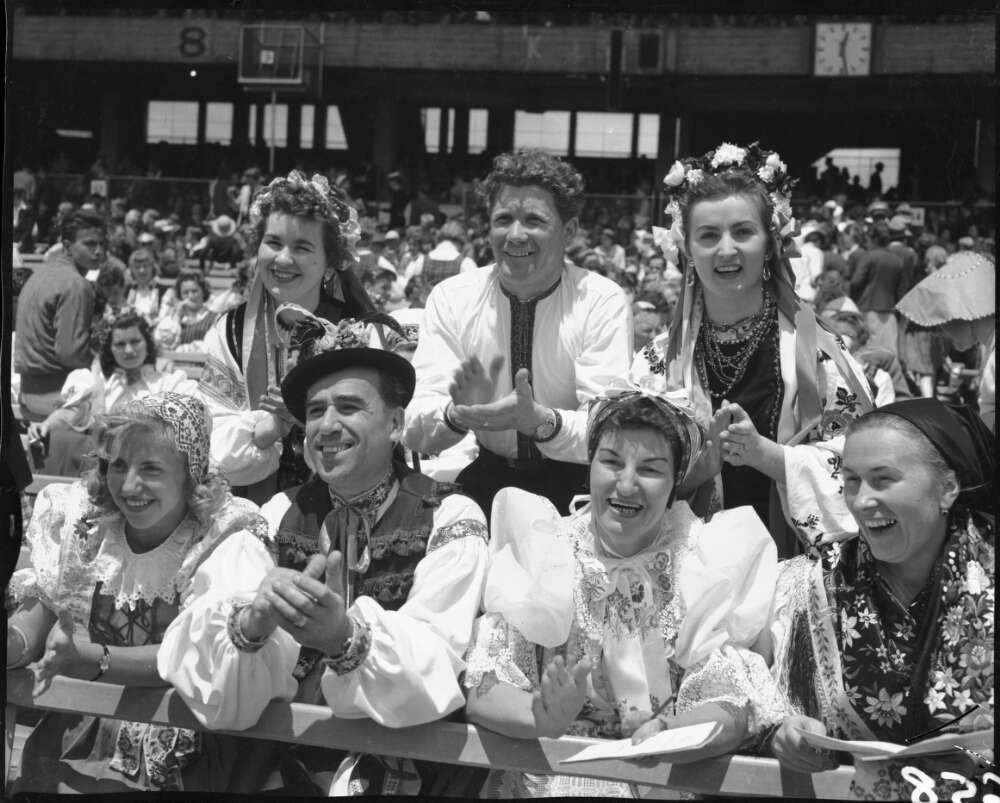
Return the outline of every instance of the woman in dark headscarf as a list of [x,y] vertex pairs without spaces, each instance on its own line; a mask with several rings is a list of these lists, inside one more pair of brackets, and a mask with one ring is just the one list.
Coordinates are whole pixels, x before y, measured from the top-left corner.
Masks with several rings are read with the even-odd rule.
[[247,302],[226,313],[204,339],[207,359],[200,381],[200,393],[213,415],[212,457],[237,492],[261,504],[283,488],[302,483],[308,476],[308,469],[292,448],[294,420],[283,405],[278,387],[286,369],[288,341],[274,314],[281,303],[293,303],[335,324],[343,318],[362,318],[377,311],[351,269],[357,259],[354,249],[360,230],[356,213],[347,198],[318,174],[310,180],[295,170],[286,178],[278,178],[257,194],[249,214],[257,242],[256,271]]
[[[791,770],[814,773],[831,765],[832,757],[813,750],[796,728],[846,739],[902,743],[944,725],[947,732],[987,731],[987,747],[991,746],[993,726],[994,540],[995,470],[995,439],[972,411],[925,398],[890,404],[856,420],[848,428],[843,465],[845,500],[860,526],[860,538],[829,547],[819,563],[800,557],[782,564],[770,633],[774,675],[787,695],[789,715],[773,736],[774,754]],[[912,789],[900,774],[901,762],[860,763],[855,784],[877,798],[899,799]],[[949,766],[970,777],[974,767]],[[905,762],[920,767],[919,759]]]

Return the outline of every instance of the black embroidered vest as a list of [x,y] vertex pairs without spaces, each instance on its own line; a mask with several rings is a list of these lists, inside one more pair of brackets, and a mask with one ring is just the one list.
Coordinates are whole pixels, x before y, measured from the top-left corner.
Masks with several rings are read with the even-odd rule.
[[[397,610],[405,603],[412,585],[415,568],[424,555],[433,524],[433,511],[444,496],[455,492],[455,486],[438,482],[399,463],[394,463],[393,467],[399,486],[396,497],[372,530],[369,544],[370,566],[357,580],[353,596],[371,596],[386,610]],[[279,566],[302,572],[311,556],[320,552],[319,533],[333,506],[328,487],[321,479],[314,477],[289,493],[292,504],[280,522],[276,536]],[[312,669],[323,654],[309,648],[302,648],[294,674],[300,682]],[[335,542],[330,547],[344,551],[344,545]]]

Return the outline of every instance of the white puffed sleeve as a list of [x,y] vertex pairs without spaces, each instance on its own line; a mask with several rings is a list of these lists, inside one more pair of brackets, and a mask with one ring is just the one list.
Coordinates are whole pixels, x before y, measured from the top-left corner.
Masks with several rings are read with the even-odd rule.
[[154,340],[160,348],[171,349],[177,344],[180,337],[181,329],[179,318],[175,310],[165,316],[161,316],[153,333]]
[[832,359],[822,360],[817,364],[817,384],[823,406],[821,420],[803,443],[783,446],[786,482],[775,483],[786,519],[803,533],[813,547],[853,537],[858,531],[857,524],[844,502],[841,470],[846,426],[869,409],[869,400],[860,398],[851,388],[859,387],[867,391],[867,384],[861,366],[840,346],[843,370],[855,373],[852,381],[845,377]]
[[104,412],[104,382],[97,367],[76,369],[71,371],[64,383],[60,393],[61,401],[60,409],[66,414],[66,421],[73,428],[83,430],[89,428],[93,422],[95,416]]
[[471,640],[473,624],[479,609],[487,565],[487,531],[485,517],[476,504],[466,497],[457,494],[446,497],[434,513],[434,521],[426,553],[417,566],[408,600],[398,611],[385,611],[372,597],[360,596],[348,611],[371,628],[370,648],[357,668],[340,676],[328,666],[321,680],[322,692],[334,715],[344,718],[369,718],[388,727],[407,727],[437,720],[465,705],[458,678],[465,667],[462,658]]
[[745,506],[717,513],[709,523],[699,522],[691,530],[698,544],[686,558],[676,574],[685,612],[675,646],[675,661],[686,670],[677,694],[676,709],[681,712],[709,702],[726,703],[747,711],[750,734],[780,721],[784,712],[784,706],[763,658],[750,649],[768,623],[777,576],[777,560],[774,542],[752,508]]
[[185,596],[186,605],[169,626],[158,651],[157,664],[160,675],[175,688],[201,723],[212,729],[242,730],[255,724],[266,706],[274,699],[292,700],[297,690],[297,684],[292,674],[299,652],[299,645],[285,630],[277,628],[258,652],[239,651],[229,636],[228,621],[234,605],[252,601],[258,587],[274,563],[266,547],[257,537],[244,530],[228,536],[196,570]]
[[261,481],[277,471],[283,446],[280,439],[266,449],[260,449],[253,444],[254,429],[258,423],[271,415],[268,411],[250,409],[243,372],[231,356],[225,338],[226,316],[222,316],[206,335],[204,342],[205,362],[198,386],[198,397],[205,403],[212,418],[212,428],[210,448],[211,458],[228,481],[235,486],[249,485]]

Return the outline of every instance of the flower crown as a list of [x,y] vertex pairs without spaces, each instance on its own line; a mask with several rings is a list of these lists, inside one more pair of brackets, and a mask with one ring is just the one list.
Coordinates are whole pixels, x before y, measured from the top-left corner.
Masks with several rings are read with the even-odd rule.
[[[275,313],[278,331],[287,343],[290,362],[296,363],[325,352],[353,348],[382,348],[391,351],[410,344],[400,324],[388,315],[375,314],[359,320],[346,319],[333,323],[314,314],[294,303],[280,304]],[[376,333],[374,324],[383,324],[381,331]]]
[[709,174],[717,175],[736,170],[751,174],[765,186],[773,206],[772,230],[779,240],[794,234],[796,228],[790,201],[791,191],[796,181],[788,176],[787,166],[776,152],[762,149],[757,141],[743,148],[726,142],[699,157],[690,157],[674,162],[663,181],[664,193],[670,199],[664,211],[672,218],[671,229],[653,227],[654,240],[668,258],[677,264],[678,249],[684,241],[680,204],[681,200]]
[[251,206],[250,213],[253,219],[258,220],[262,215],[263,206],[271,201],[275,190],[282,187],[292,187],[304,193],[309,203],[305,214],[331,222],[336,221],[347,251],[355,262],[358,258],[356,244],[361,234],[361,230],[356,210],[340,187],[331,185],[325,176],[316,173],[308,181],[300,171],[294,170],[285,177],[278,177],[272,180],[269,185],[257,194]]

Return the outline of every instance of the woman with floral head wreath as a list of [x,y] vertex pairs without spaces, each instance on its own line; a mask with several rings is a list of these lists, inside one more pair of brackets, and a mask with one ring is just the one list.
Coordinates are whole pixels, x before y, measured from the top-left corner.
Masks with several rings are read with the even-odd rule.
[[281,303],[293,303],[329,321],[363,317],[376,311],[350,267],[356,259],[354,247],[360,232],[356,211],[345,196],[318,173],[310,180],[295,170],[286,178],[278,178],[258,193],[249,212],[257,247],[256,270],[246,303],[224,314],[205,338],[206,362],[199,389],[214,418],[212,453],[226,479],[260,504],[280,489],[303,482],[309,472],[292,447],[294,420],[281,401],[279,384],[286,371],[287,333],[274,317]]
[[[774,754],[790,771],[818,772],[834,764],[832,755],[814,748],[799,730],[851,740],[906,743],[930,732],[984,734],[982,741],[967,746],[987,755],[994,744],[994,663],[996,440],[970,408],[947,405],[929,398],[895,402],[855,420],[848,426],[843,465],[845,500],[860,527],[860,537],[825,547],[819,562],[802,556],[781,564],[771,622],[760,647],[773,656],[772,671],[787,700],[787,716],[770,740]],[[856,762],[855,794],[871,799],[907,799],[916,783],[929,783],[899,762]],[[958,751],[905,761],[925,776],[943,801],[965,785],[945,790],[938,773],[944,769],[970,778],[978,772],[975,761]]]
[[[589,504],[564,518],[547,499],[513,488],[502,489],[494,501],[490,545],[491,560],[484,596],[484,615],[478,620],[466,662],[467,714],[470,721],[515,738],[559,737],[564,734],[641,741],[664,729],[713,722],[721,726],[704,748],[664,759],[679,763],[732,752],[781,718],[781,701],[762,657],[749,649],[767,623],[777,570],[775,545],[753,510],[747,506],[718,513],[709,523],[700,519],[675,495],[700,447],[702,431],[688,413],[657,392],[625,388],[611,390],[593,402],[588,422]],[[627,782],[498,771],[492,772],[483,793],[489,797],[595,796],[633,797],[638,790]]]
[[[208,442],[211,424],[203,404],[194,397],[167,391],[131,402],[99,420],[97,467],[80,482],[49,485],[38,495],[26,534],[30,564],[12,575],[9,591],[19,606],[7,623],[7,670],[28,666],[34,673],[36,694],[48,687],[55,675],[139,687],[165,686],[156,664],[166,628],[190,599],[196,568],[216,550],[226,550],[235,572],[239,554],[258,553],[268,560],[266,524],[253,503],[232,497],[223,481],[209,469]],[[236,774],[237,742],[180,728],[50,712],[37,724],[26,741],[14,791],[96,793],[179,790],[192,791],[252,791],[253,786],[229,787],[232,780],[253,774],[244,767]]]
[[821,542],[843,538],[856,532],[856,525],[843,503],[840,470],[844,426],[871,407],[870,394],[861,369],[838,340],[795,295],[786,246],[794,229],[789,199],[792,182],[780,157],[753,144],[745,148],[726,143],[703,156],[675,162],[664,181],[673,225],[669,233],[658,229],[658,241],[669,257],[682,253],[685,278],[672,327],[638,354],[632,368],[632,380],[645,387],[684,391],[695,408],[696,419],[709,430],[709,441],[681,492],[702,515],[720,506],[752,505],[774,536],[780,556],[787,557]]

